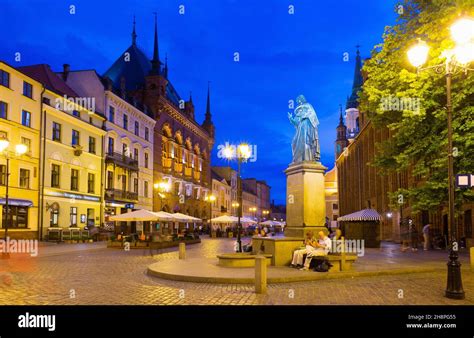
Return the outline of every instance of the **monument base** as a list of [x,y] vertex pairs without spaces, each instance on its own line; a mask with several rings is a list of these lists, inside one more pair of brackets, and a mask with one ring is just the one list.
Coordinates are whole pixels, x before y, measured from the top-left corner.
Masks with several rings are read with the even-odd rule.
[[303,239],[308,231],[313,231],[314,236],[317,236],[317,232],[322,230],[328,233],[324,226],[326,217],[325,182],[324,173],[327,168],[318,162],[310,161],[302,161],[304,162],[292,163],[285,171],[287,178],[287,207],[286,211],[287,217],[287,224],[284,232],[286,237],[297,237]]
[[303,226],[299,227],[286,227],[284,231],[284,233],[285,237],[296,238],[305,238],[307,232],[312,231],[314,237],[318,238],[317,233],[318,235],[319,231],[323,231],[326,235],[328,235],[328,231],[326,227],[324,226]]

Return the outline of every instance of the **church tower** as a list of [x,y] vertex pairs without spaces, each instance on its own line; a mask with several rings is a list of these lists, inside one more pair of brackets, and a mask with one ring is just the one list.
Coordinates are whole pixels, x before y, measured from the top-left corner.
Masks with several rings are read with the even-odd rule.
[[362,64],[359,50],[359,46],[355,46],[357,47],[356,58],[352,90],[351,96],[347,99],[346,108],[346,115],[347,137],[349,139],[354,139],[359,132],[360,128],[359,117],[359,112],[358,93],[361,89],[363,84],[363,79],[361,70],[362,68]]
[[348,146],[347,132],[347,128],[344,123],[342,112],[342,107],[340,104],[340,112],[339,123],[336,129],[337,133],[337,136],[335,144],[335,158],[337,159],[344,150],[344,148]]
[[213,140],[214,138],[215,129],[212,120],[210,105],[210,86],[208,82],[208,84],[207,103],[205,117],[205,119],[202,125],[203,128],[207,131]]

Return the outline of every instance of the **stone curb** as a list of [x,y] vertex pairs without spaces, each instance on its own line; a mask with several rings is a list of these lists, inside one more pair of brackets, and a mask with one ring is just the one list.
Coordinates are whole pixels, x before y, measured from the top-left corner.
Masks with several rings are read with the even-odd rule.
[[[308,272],[307,275],[303,275],[287,277],[268,277],[267,282],[269,283],[282,283],[301,282],[334,279],[377,276],[402,274],[434,272],[441,269],[433,268],[403,268],[401,269],[397,269],[373,271],[366,271],[358,272],[352,271],[344,272],[326,273]],[[232,284],[254,284],[254,278],[248,277],[239,278],[231,277],[201,276],[192,276],[182,275],[159,271],[156,268],[152,268],[153,265],[158,263],[154,263],[147,268],[147,274],[151,276],[169,280],[188,282],[201,283]]]

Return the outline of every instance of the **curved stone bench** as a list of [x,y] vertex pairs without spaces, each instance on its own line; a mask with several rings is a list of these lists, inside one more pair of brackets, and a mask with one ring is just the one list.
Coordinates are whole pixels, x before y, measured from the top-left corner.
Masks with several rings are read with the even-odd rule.
[[[247,268],[255,266],[255,258],[257,255],[249,253],[226,253],[217,255],[218,260],[218,265],[223,267],[242,268]],[[267,266],[271,264],[272,254],[262,254],[266,259]]]

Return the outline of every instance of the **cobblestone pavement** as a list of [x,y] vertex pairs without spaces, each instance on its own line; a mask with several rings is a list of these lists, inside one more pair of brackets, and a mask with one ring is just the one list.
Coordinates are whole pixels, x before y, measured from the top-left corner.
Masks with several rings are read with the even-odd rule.
[[[8,260],[0,260],[0,304],[32,305],[55,304],[82,304],[86,305],[99,304],[142,304],[151,305],[174,304],[220,304],[233,305],[256,304],[393,304],[465,304],[474,304],[474,274],[464,263],[463,278],[466,299],[461,301],[447,299],[443,295],[446,282],[446,271],[443,267],[437,272],[327,280],[269,285],[267,295],[255,295],[253,285],[227,285],[177,282],[151,277],[146,274],[146,266],[157,261],[177,258],[176,249],[170,249],[152,258],[146,250],[138,249],[127,251],[116,249],[89,250],[33,258],[12,258]],[[214,257],[218,253],[228,249],[232,244],[231,240],[219,239],[204,239],[203,243],[188,247],[187,255],[193,256]],[[447,257],[442,252],[440,257]]]

